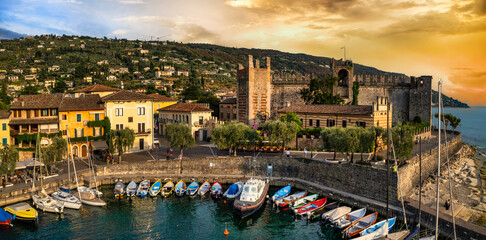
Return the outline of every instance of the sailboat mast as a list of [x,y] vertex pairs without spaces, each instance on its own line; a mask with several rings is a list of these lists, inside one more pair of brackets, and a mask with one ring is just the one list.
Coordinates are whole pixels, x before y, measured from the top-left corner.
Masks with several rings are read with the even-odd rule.
[[389,214],[389,158],[390,138],[390,121],[389,116],[390,106],[389,99],[387,99],[387,138],[386,142],[387,146],[386,157],[386,219],[390,218],[389,217],[388,212]]
[[421,205],[422,187],[422,141],[422,137],[419,137],[419,151],[420,149],[419,156],[419,193],[419,209],[418,224],[420,230],[421,218]]
[[69,154],[70,156],[69,149],[70,149],[69,136],[67,125],[66,124],[66,129],[67,135],[66,139],[67,139],[66,143],[67,143],[66,145],[67,149],[67,158],[68,174],[68,186],[69,190],[71,190],[71,186],[70,169],[70,165]]
[[[79,199],[81,199],[81,197],[79,189],[79,184],[77,176],[77,172],[76,171],[74,158],[72,153],[71,151],[71,155],[70,153],[73,163],[73,169],[75,177],[77,189]],[[70,142],[69,140],[69,136],[68,125],[66,125],[67,136],[68,142],[68,146]]]
[[436,186],[437,190],[436,197],[436,228],[435,239],[438,240],[439,232],[439,201],[440,201],[439,197],[440,167],[440,163],[441,143],[441,120],[442,116],[441,111],[441,83],[439,80],[438,85],[438,98],[439,96],[438,103],[438,152],[437,167]]

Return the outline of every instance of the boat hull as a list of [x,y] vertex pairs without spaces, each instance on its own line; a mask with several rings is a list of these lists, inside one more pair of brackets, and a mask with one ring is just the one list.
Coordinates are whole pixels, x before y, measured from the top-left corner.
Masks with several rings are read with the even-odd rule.
[[265,183],[265,188],[262,194],[256,203],[246,204],[248,202],[243,202],[237,199],[233,204],[233,206],[237,214],[243,218],[247,217],[258,211],[263,205],[265,202],[269,187],[269,182]]

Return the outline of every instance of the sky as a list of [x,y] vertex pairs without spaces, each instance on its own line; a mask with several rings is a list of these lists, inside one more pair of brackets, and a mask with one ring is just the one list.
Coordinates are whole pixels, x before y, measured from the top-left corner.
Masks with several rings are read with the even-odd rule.
[[346,57],[357,63],[375,67],[381,70],[404,73],[411,76],[430,75],[434,76],[434,90],[438,80],[442,79],[444,93],[472,105],[486,105],[486,0],[257,0],[31,0],[2,0],[0,6],[0,27],[18,33],[32,35],[49,34],[86,35],[97,37],[112,37],[147,40],[173,40],[181,42],[202,42],[234,47],[276,49],[281,51],[339,58],[343,57],[342,46],[346,46]]

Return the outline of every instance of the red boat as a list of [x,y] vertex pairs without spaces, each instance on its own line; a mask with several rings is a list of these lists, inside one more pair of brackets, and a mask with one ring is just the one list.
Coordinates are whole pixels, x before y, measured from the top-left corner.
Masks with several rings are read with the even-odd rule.
[[217,181],[212,185],[211,190],[211,196],[215,198],[220,198],[223,192],[222,185]]
[[286,197],[280,200],[279,201],[278,206],[281,208],[286,208],[290,205],[289,204],[294,202],[299,199],[304,197],[307,195],[307,191],[301,191],[303,192],[299,192]]
[[301,216],[309,214],[324,207],[327,201],[327,197],[320,199],[307,204],[297,209],[297,214],[301,215]]

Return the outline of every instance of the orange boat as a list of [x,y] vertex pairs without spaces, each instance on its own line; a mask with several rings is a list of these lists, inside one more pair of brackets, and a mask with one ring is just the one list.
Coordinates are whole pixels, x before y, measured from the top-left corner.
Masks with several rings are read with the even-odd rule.
[[375,223],[377,219],[378,214],[379,213],[375,212],[371,214],[370,214],[359,219],[355,221],[345,229],[343,231],[343,235],[348,238],[351,238],[356,236],[362,231]]

